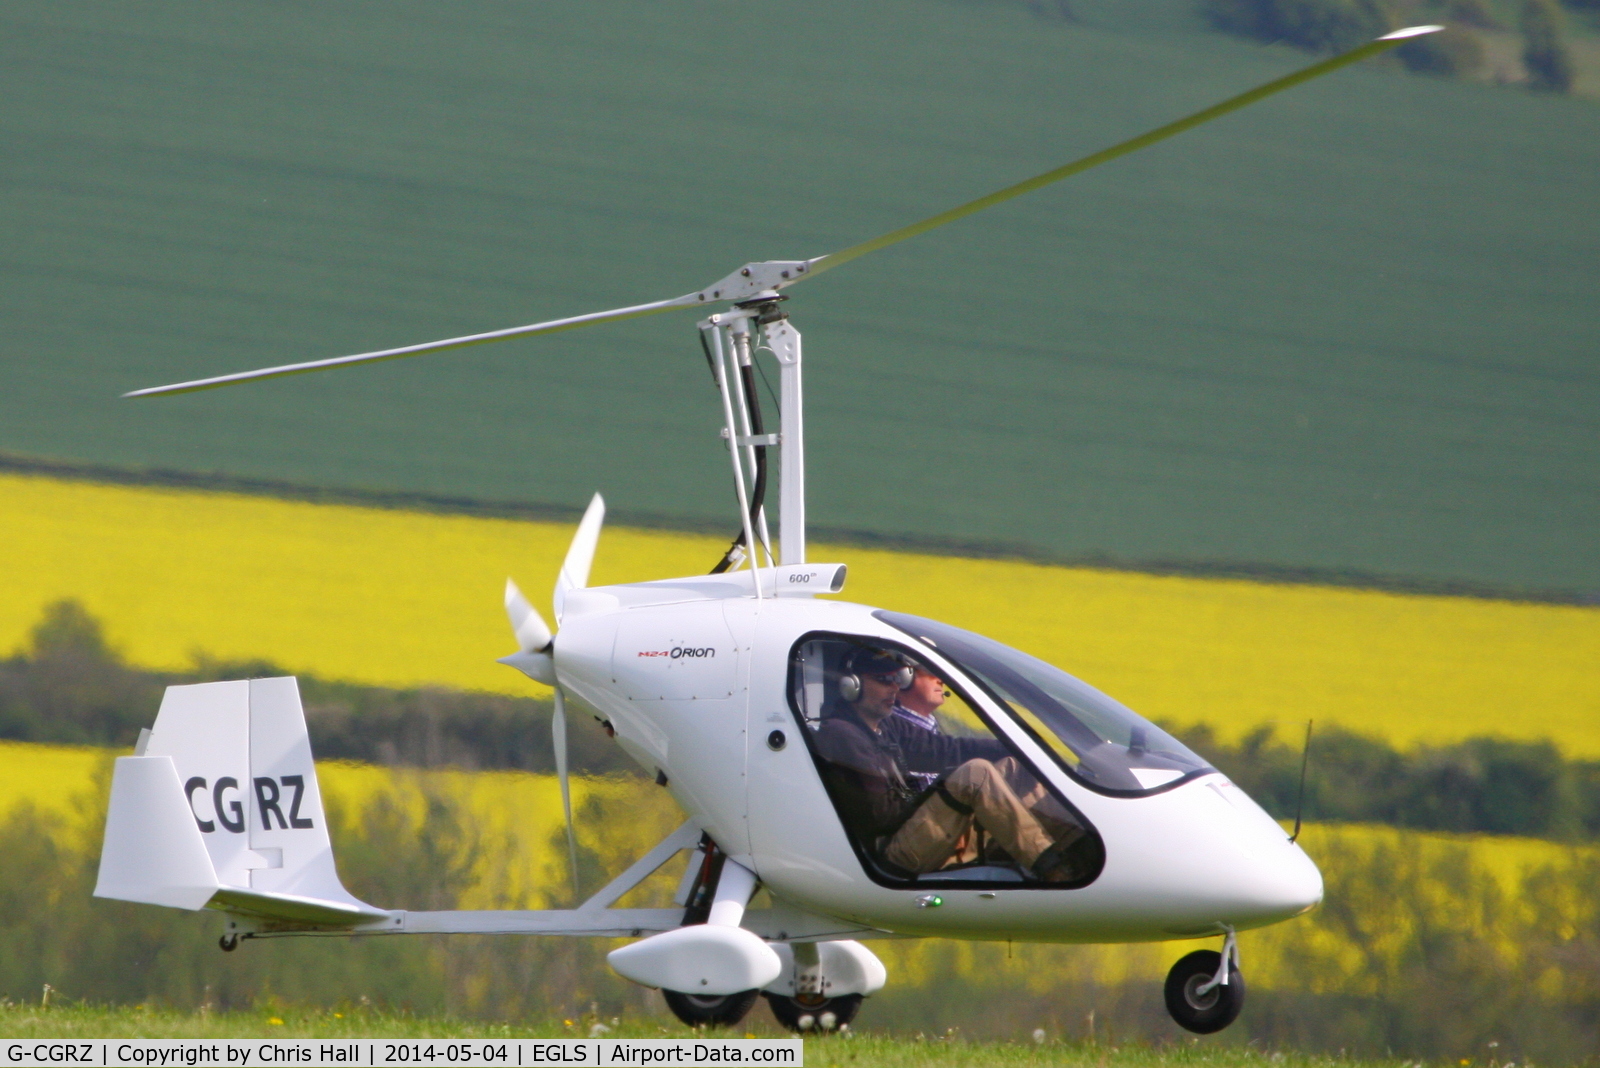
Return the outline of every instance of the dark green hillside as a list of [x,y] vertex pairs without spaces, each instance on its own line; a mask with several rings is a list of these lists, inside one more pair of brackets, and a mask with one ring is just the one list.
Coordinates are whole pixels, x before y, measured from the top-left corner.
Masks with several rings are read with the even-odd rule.
[[[338,487],[575,505],[600,487],[620,512],[686,521],[729,518],[716,410],[687,315],[365,369],[160,401],[116,402],[116,392],[162,381],[404,343],[680,294],[752,258],[813,255],[859,240],[1096,148],[1307,62],[1304,55],[1207,31],[1190,0],[1074,0],[1075,22],[1037,18],[1021,0],[818,0],[798,5],[656,2],[421,4],[0,4],[0,322],[0,451],[129,467],[161,467]],[[819,526],[1145,563],[1230,564],[1600,595],[1597,328],[1600,106],[1371,68],[1344,72],[1109,167],[838,271],[797,290],[791,307],[808,340],[814,520]]]

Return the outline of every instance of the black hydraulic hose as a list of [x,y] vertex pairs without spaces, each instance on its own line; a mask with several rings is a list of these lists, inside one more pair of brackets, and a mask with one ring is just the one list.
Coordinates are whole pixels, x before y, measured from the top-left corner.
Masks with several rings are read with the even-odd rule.
[[741,529],[726,552],[716,566],[711,570],[710,574],[720,574],[725,572],[731,567],[737,553],[744,542],[744,535]]
[[[682,921],[683,926],[707,924],[717,887],[727,858],[708,834],[703,834],[699,850],[701,854],[701,868],[691,888]],[[690,863],[695,863],[692,856]]]
[[[751,531],[757,530],[767,488],[767,446],[757,444],[754,448],[755,458],[755,473],[749,504],[749,518]],[[751,364],[739,367],[751,434],[758,437],[764,434],[764,422]],[[712,574],[724,573],[732,567],[740,549],[746,548],[744,528],[742,526],[723,557],[712,570]],[[731,442],[731,447],[737,449],[737,442]]]
[[[758,529],[758,519],[763,508],[767,485],[767,445],[754,445],[755,463],[755,476],[750,505],[750,515],[752,531]],[[740,369],[747,404],[752,435],[758,437],[765,434],[762,413],[752,366],[748,365]]]

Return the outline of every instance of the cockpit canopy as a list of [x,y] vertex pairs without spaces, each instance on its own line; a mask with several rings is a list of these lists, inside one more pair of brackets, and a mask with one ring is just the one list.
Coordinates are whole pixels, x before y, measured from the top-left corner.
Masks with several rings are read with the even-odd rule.
[[1153,792],[1210,769],[1206,762],[1176,739],[1119,702],[1048,663],[971,632],[921,617],[880,610],[873,615],[952,662],[1039,742],[1071,777],[1097,792],[1128,796]]
[[876,636],[814,631],[801,637],[791,654],[790,699],[805,743],[844,828],[868,875],[881,884],[898,887],[983,888],[999,885],[1040,889],[1072,889],[1092,883],[1104,864],[1103,841],[1091,824],[996,726],[997,712],[973,703],[974,684],[952,675],[912,642],[892,642]]
[[800,637],[791,653],[789,681],[791,708],[845,830],[870,877],[888,886],[1006,886],[1069,890],[1093,882],[1105,862],[1103,842],[1091,823],[1024,748],[1017,730],[1031,737],[1070,778],[1098,793],[1127,797],[1155,793],[1211,770],[1203,760],[1165,732],[1119,703],[1053,666],[986,638],[932,620],[880,610],[873,616],[904,634],[906,640],[816,630]]

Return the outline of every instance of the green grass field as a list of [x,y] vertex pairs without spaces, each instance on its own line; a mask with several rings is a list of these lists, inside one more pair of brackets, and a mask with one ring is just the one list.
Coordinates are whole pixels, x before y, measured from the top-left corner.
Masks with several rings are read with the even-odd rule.
[[[1304,64],[1307,56],[1206,31],[1189,0],[1072,0],[1078,22],[1038,19],[1021,0],[823,0],[775,12],[720,0],[612,0],[583,6],[350,2],[342,5],[0,4],[0,123],[10,148],[0,166],[0,317],[0,451],[379,490],[574,505],[601,488],[621,515],[688,523],[730,516],[714,405],[688,319],[669,317],[366,370],[152,403],[116,402],[118,391],[166,380],[398,344],[682,293],[752,258],[820,254],[965,200]],[[807,337],[813,522],[824,528],[1149,564],[1217,563],[1600,593],[1593,309],[1600,267],[1590,239],[1600,218],[1600,106],[1374,68],[1345,71],[1135,157],[807,284],[790,305]]]
[[[109,1009],[93,1007],[48,1008],[7,1004],[0,1006],[0,1039],[69,1038],[507,1038],[519,1037],[588,1038],[593,1020],[503,1024],[349,1010],[182,1013],[138,1008]],[[1163,1047],[1034,1041],[1026,1037],[1016,1042],[969,1042],[957,1034],[908,1038],[860,1033],[806,1041],[804,1062],[811,1068],[834,1065],[870,1065],[885,1068],[1000,1068],[1079,1064],[1099,1068],[1174,1068],[1192,1065],[1225,1068],[1262,1065],[1274,1068],[1315,1068],[1325,1065],[1348,1067],[1420,1064],[1414,1061],[1368,1060],[1220,1047],[1194,1040]],[[681,1026],[605,1024],[607,1038],[661,1038],[687,1033]]]

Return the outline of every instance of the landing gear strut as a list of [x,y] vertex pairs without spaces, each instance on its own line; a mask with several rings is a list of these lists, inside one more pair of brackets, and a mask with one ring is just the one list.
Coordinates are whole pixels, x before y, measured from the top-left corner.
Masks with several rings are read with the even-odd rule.
[[1222,952],[1199,950],[1184,956],[1171,969],[1165,983],[1165,1001],[1170,1015],[1183,1028],[1198,1034],[1215,1033],[1229,1026],[1238,1016],[1245,998],[1245,984],[1238,966],[1238,954],[1235,933],[1229,928]]

